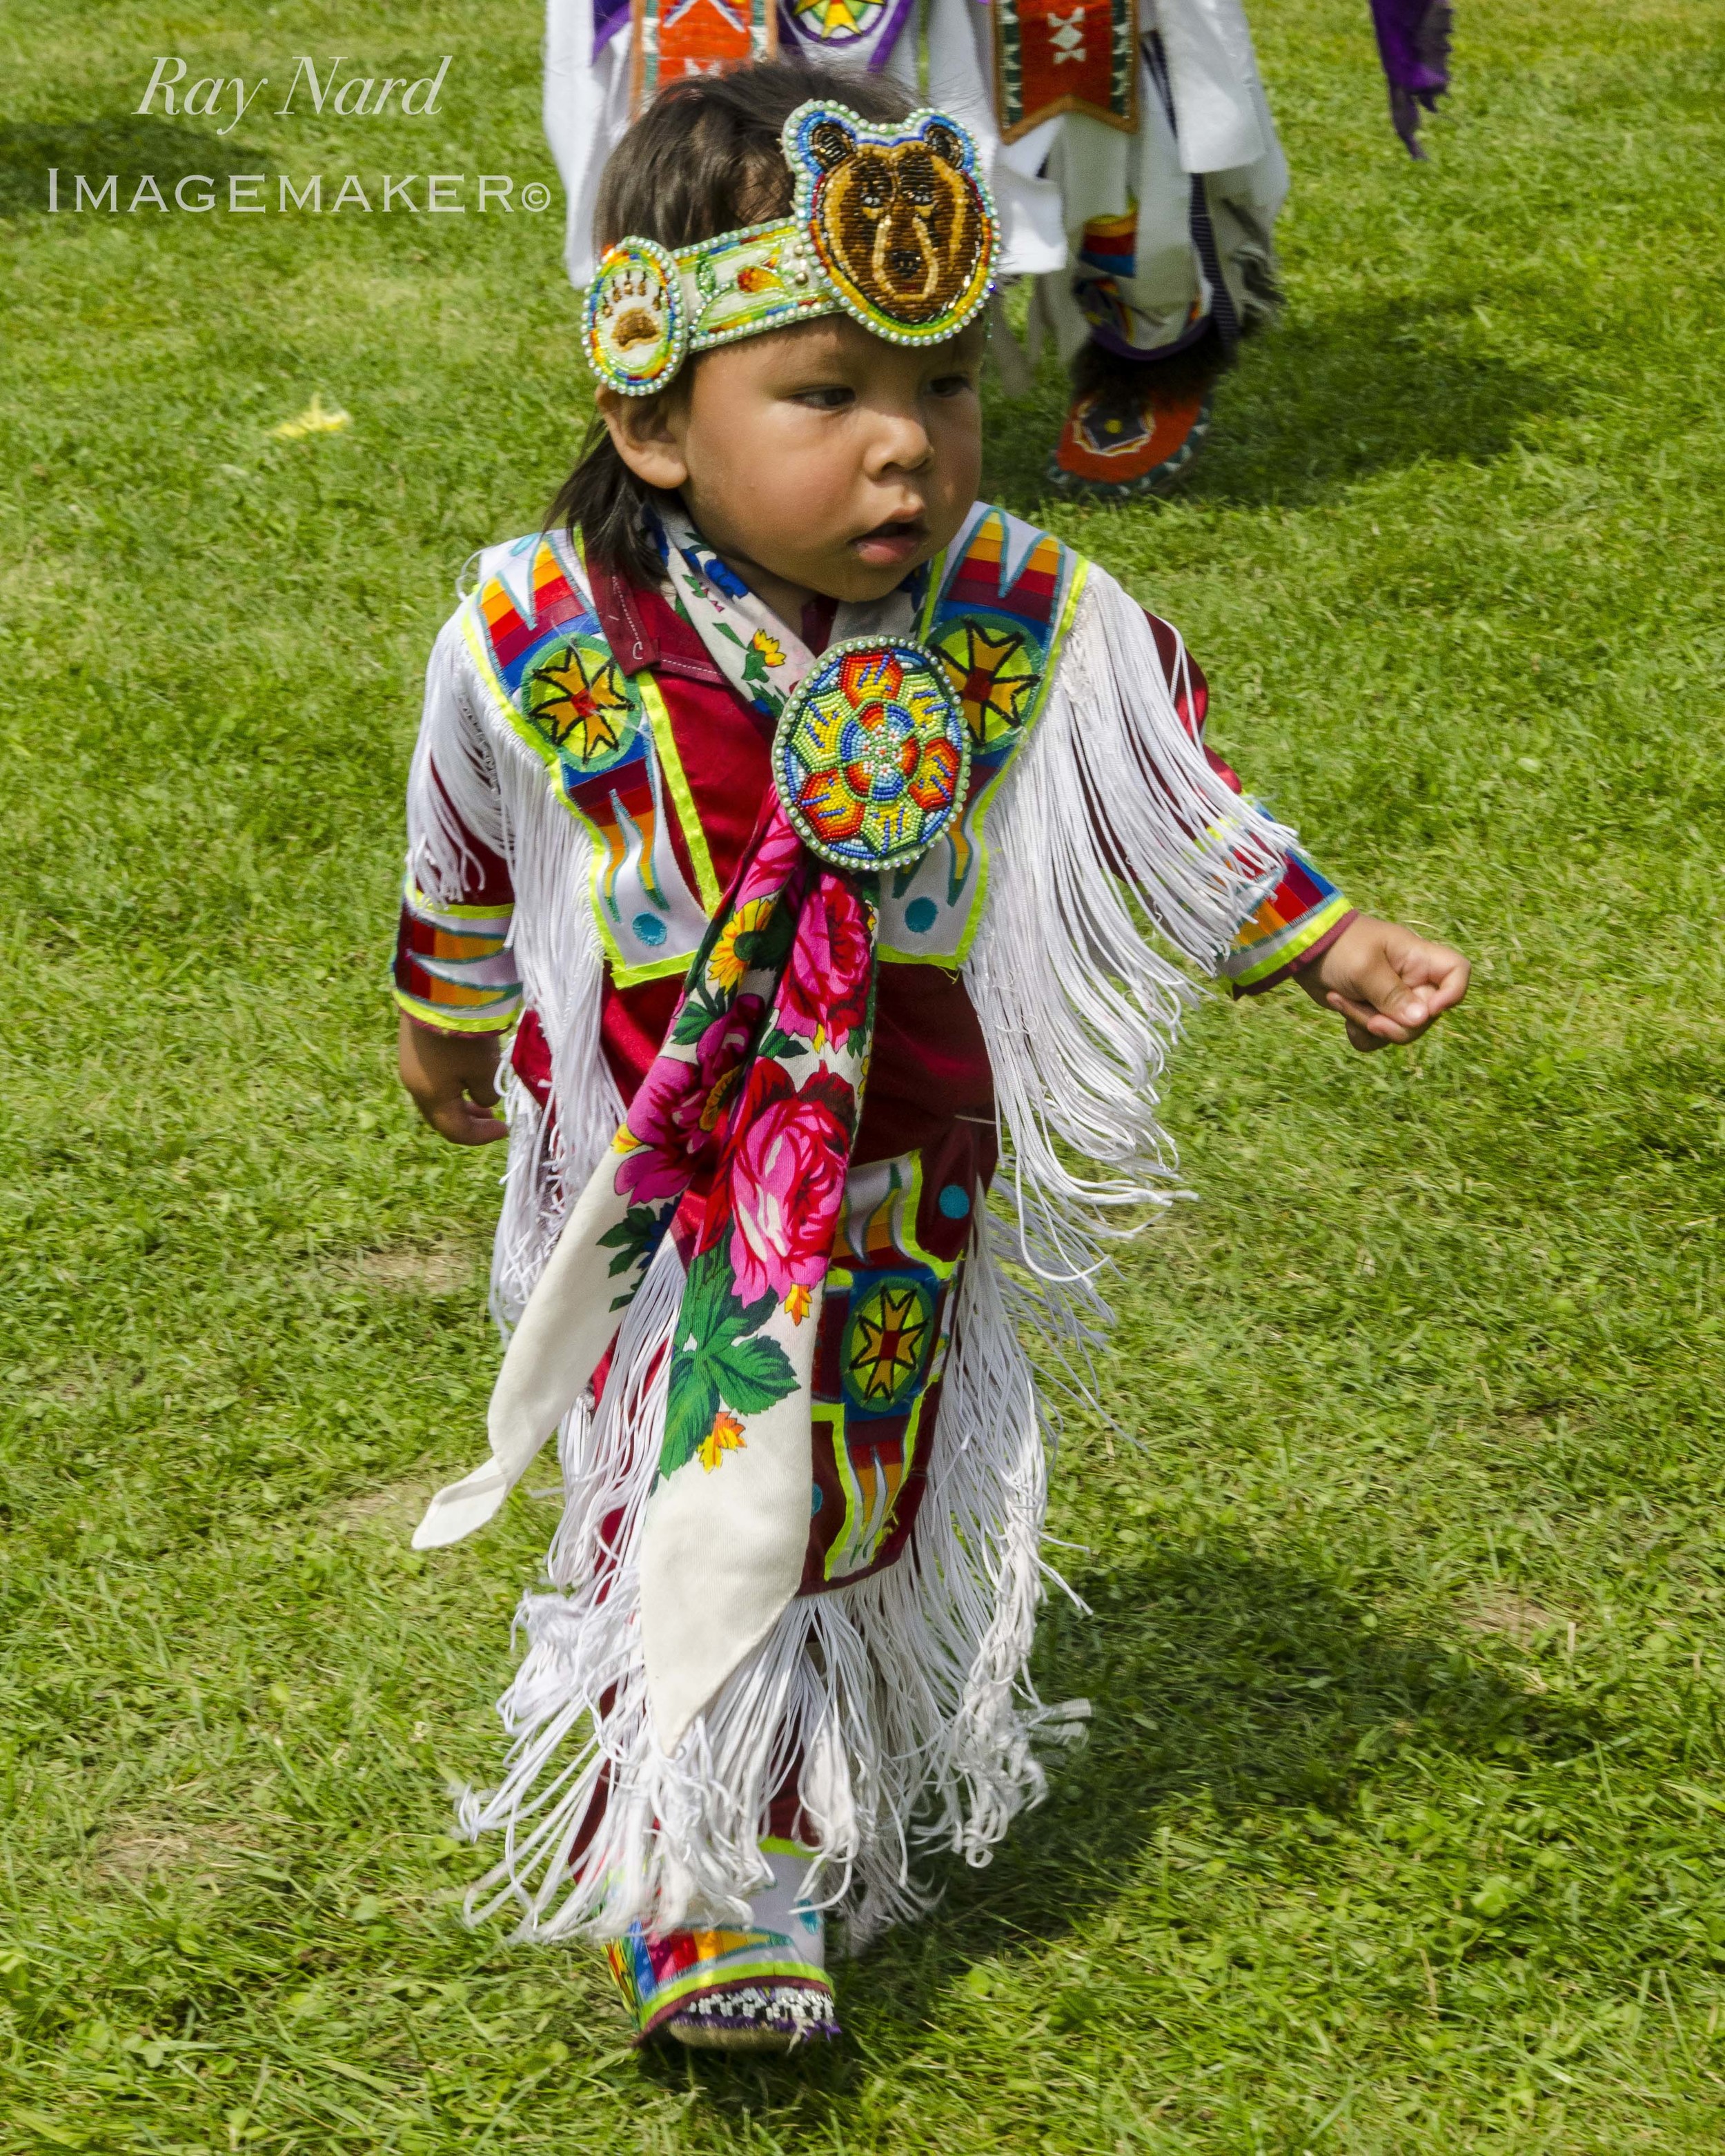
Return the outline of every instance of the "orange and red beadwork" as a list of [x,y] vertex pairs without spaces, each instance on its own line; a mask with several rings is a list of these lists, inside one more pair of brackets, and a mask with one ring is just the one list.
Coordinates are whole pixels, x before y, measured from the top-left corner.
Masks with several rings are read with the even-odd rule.
[[942,834],[965,796],[970,739],[945,670],[937,659],[915,642],[864,639],[834,645],[824,654],[787,705],[776,732],[773,758],[775,780],[789,820],[809,849],[834,865],[864,873],[900,867],[916,860]]

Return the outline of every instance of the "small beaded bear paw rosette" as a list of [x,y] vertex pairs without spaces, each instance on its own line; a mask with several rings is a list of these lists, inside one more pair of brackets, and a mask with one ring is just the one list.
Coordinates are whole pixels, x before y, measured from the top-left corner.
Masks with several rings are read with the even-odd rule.
[[841,311],[885,341],[916,346],[952,337],[978,313],[993,289],[999,228],[971,136],[952,118],[923,110],[897,127],[873,128],[839,103],[814,100],[790,116],[780,139],[797,185],[791,218],[732,232],[675,253],[642,236],[629,236],[605,252],[586,298],[583,336],[589,363],[598,379],[622,395],[649,395],[666,388],[691,353]]

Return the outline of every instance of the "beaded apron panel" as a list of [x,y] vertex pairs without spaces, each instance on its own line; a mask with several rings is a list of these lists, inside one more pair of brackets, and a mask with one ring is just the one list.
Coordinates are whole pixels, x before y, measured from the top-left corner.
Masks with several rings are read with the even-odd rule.
[[1082,112],[1124,132],[1137,128],[1137,63],[1139,33],[1137,0],[993,0],[996,79],[1002,140],[1014,142],[1050,117],[1065,112]]
[[664,85],[690,76],[717,74],[751,62],[773,59],[778,52],[778,0],[632,0],[631,111],[638,114]]

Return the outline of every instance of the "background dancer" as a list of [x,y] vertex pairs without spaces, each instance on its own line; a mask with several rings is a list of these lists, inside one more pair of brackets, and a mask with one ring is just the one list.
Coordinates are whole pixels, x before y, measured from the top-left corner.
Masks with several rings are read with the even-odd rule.
[[[927,0],[927,99],[961,120],[975,138],[1003,222],[1002,274],[1034,276],[1028,361],[1050,334],[1073,378],[1073,396],[1048,470],[1057,490],[1123,498],[1167,490],[1186,471],[1209,429],[1213,387],[1244,336],[1266,324],[1279,303],[1273,230],[1289,179],[1240,0]],[[665,84],[773,54],[894,80],[914,98],[917,90],[917,10],[911,0],[549,0],[544,121],[568,194],[567,267],[578,287],[591,279],[593,213],[603,162],[634,114]],[[1450,0],[1371,0],[1394,127],[1416,157],[1419,119],[1447,85]],[[996,346],[1009,387],[1028,386],[1029,368],[1003,335]]]

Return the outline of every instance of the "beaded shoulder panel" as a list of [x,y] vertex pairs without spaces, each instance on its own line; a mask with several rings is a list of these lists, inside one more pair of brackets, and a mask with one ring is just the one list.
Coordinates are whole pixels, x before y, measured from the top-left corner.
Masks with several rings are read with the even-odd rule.
[[[464,608],[464,630],[475,663],[512,730],[545,766],[554,791],[592,837],[591,897],[599,935],[618,980],[624,984],[683,970],[720,896],[661,697],[650,675],[625,675],[604,639],[578,558],[562,534],[540,533],[488,552],[481,559],[481,580]],[[669,817],[674,813],[681,824],[700,890],[690,891],[673,846]]]
[[908,870],[883,877],[878,949],[882,960],[956,966],[967,956],[981,918],[987,888],[986,819],[993,799],[1044,708],[1085,581],[1087,565],[1070,547],[994,506],[979,504],[952,547],[933,565],[915,635],[939,657],[947,671],[968,734],[969,764],[963,805],[932,848]]
[[[593,837],[592,901],[601,942],[620,985],[683,971],[720,897],[711,855],[663,700],[650,672],[625,675],[605,643],[578,557],[561,534],[536,534],[486,553],[463,624],[476,664],[512,730],[544,764],[554,791]],[[881,875],[879,954],[885,962],[959,965],[969,952],[987,895],[987,814],[1002,782],[1041,714],[1083,587],[1087,564],[1065,544],[993,506],[978,504],[954,544],[931,566],[915,639],[943,664],[968,740],[961,802],[932,847],[907,868]],[[680,827],[698,888],[690,890],[671,840],[671,817]]]

